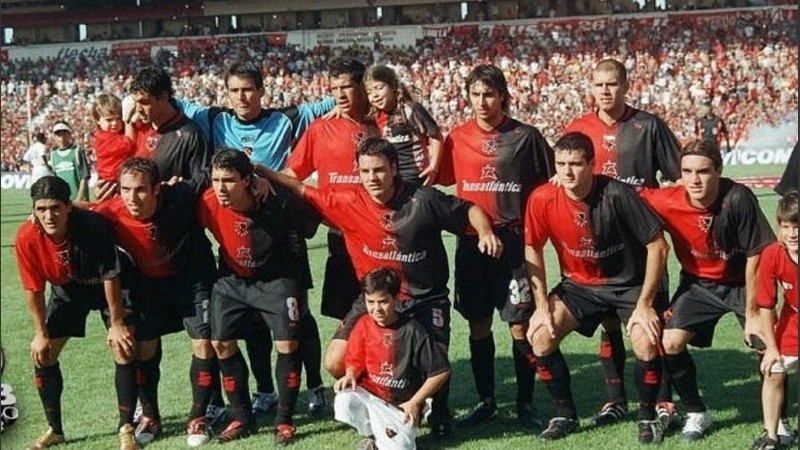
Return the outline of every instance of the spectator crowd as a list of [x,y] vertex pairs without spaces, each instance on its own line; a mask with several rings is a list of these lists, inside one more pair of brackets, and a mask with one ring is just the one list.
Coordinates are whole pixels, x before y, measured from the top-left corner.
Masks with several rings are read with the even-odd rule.
[[127,85],[142,65],[155,64],[167,68],[173,76],[177,96],[208,105],[225,105],[223,69],[233,61],[247,59],[262,65],[266,92],[262,100],[265,107],[276,107],[321,99],[329,91],[325,64],[331,57],[344,54],[357,57],[368,64],[380,63],[392,66],[445,132],[471,116],[464,90],[464,77],[476,64],[493,63],[505,72],[512,98],[510,114],[539,128],[548,140],[553,141],[570,121],[594,107],[588,84],[592,67],[602,58],[613,57],[626,65],[631,81],[629,103],[663,118],[683,143],[694,136],[698,107],[709,106],[727,123],[732,146],[747,140],[747,130],[757,125],[778,125],[796,115],[798,107],[797,40],[792,21],[781,22],[767,15],[744,23],[673,21],[647,26],[625,26],[642,22],[610,22],[609,26],[596,30],[568,29],[543,33],[495,26],[491,32],[485,30],[437,38],[426,37],[412,47],[319,47],[305,52],[286,46],[269,46],[261,36],[221,46],[159,53],[153,60],[134,57],[89,57],[7,61],[0,63],[0,102],[2,106],[2,171],[28,170],[22,156],[29,145],[29,137],[38,132],[48,133],[57,120],[69,121],[75,138],[93,156],[89,144],[93,126],[89,109],[97,94],[105,91],[124,98]]

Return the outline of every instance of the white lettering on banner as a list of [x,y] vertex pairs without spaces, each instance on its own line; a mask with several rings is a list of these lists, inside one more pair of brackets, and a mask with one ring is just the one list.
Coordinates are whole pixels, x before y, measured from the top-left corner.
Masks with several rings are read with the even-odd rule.
[[757,165],[780,164],[787,164],[792,151],[792,147],[774,149],[770,148],[762,149],[752,149],[738,148],[733,151],[729,152],[723,156],[723,166],[744,165]]
[[[30,174],[18,172],[3,172],[0,176],[0,189],[4,190],[13,189],[29,189],[31,184]],[[97,174],[93,172],[89,180],[89,187],[94,187],[97,179]]]

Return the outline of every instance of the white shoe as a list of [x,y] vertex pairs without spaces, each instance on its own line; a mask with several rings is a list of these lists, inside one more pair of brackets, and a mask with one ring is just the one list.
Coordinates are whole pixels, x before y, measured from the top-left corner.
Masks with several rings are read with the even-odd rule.
[[254,414],[265,413],[272,409],[277,405],[278,401],[278,397],[277,392],[267,393],[259,392],[253,393],[252,406],[252,413]]
[[690,441],[696,441],[703,438],[706,432],[713,422],[711,415],[708,411],[703,412],[688,412],[685,414],[686,420],[681,433],[681,437],[685,440]]
[[788,419],[787,418],[783,418],[778,421],[777,434],[781,445],[789,446],[794,440],[796,435],[794,430],[792,429]]

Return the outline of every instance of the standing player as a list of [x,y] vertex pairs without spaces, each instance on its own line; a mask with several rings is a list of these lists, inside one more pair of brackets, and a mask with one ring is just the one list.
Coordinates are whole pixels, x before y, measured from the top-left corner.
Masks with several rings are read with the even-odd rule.
[[185,328],[190,338],[193,356],[189,371],[192,389],[192,402],[189,415],[187,443],[191,446],[201,445],[208,440],[205,412],[215,388],[219,383],[219,369],[211,342],[208,315],[211,288],[214,278],[214,259],[210,242],[196,222],[196,199],[193,188],[186,183],[162,184],[156,161],[138,157],[127,160],[120,169],[118,180],[120,196],[95,205],[95,210],[108,219],[112,226],[119,246],[131,255],[140,272],[139,291],[142,322],[137,330],[137,338],[142,343],[138,357],[140,365],[138,376],[142,383],[139,396],[143,411],[136,433],[139,444],[146,445],[161,433],[161,426],[157,390],[160,377],[161,337]]
[[226,390],[236,418],[218,440],[226,442],[246,436],[253,424],[248,394],[247,367],[235,340],[249,334],[249,315],[256,314],[261,316],[272,332],[278,354],[276,372],[279,393],[276,420],[275,444],[286,445],[293,442],[295,433],[292,417],[298,395],[302,360],[298,348],[302,317],[308,313],[307,286],[308,263],[304,238],[313,234],[319,221],[315,212],[302,210],[300,201],[283,189],[260,205],[251,194],[250,185],[253,181],[253,168],[249,158],[242,152],[230,149],[221,149],[212,160],[212,187],[204,195],[198,208],[198,221],[210,230],[220,244],[220,274],[214,286],[211,313],[213,345],[218,356]]
[[800,177],[800,141],[798,141],[793,148],[789,160],[780,180],[774,189],[778,194],[783,195],[800,188],[800,182],[798,177]]
[[690,343],[697,347],[710,347],[717,321],[726,313],[733,312],[744,326],[746,343],[754,346],[753,335],[761,336],[758,326],[758,307],[755,302],[757,269],[761,253],[775,238],[755,196],[748,188],[722,176],[722,159],[716,144],[706,141],[695,141],[684,147],[681,154],[682,186],[643,191],[642,195],[664,221],[666,230],[670,233],[677,257],[682,267],[680,282],[666,316],[663,344],[666,364],[672,375],[672,382],[687,411],[682,436],[685,440],[694,441],[703,437],[711,422],[711,417],[699,392],[694,362],[686,347]]
[[31,165],[30,179],[31,183],[35,183],[40,178],[51,174],[50,167],[47,160],[46,135],[41,132],[36,132],[33,137],[33,141],[27,151],[23,154],[22,158]]
[[[557,413],[540,437],[546,440],[561,439],[578,428],[577,414],[571,390],[569,369],[559,347],[560,341],[573,330],[590,337],[610,311],[615,311],[626,324],[636,358],[634,376],[639,396],[638,439],[640,443],[658,443],[663,437],[660,421],[656,420],[655,404],[660,382],[662,362],[658,346],[661,325],[658,312],[667,305],[657,303],[659,286],[664,270],[668,247],[662,233],[662,223],[638,196],[632,187],[603,175],[593,174],[594,153],[592,141],[582,133],[566,133],[554,146],[556,169],[560,187],[548,183],[534,191],[528,200],[525,222],[526,262],[531,279],[536,308],[531,318],[528,332],[537,360],[538,374],[554,401]],[[547,294],[543,247],[550,238],[558,255],[562,281]]]
[[[594,145],[595,155],[594,173],[608,176],[627,183],[638,189],[644,187],[655,188],[659,186],[658,172],[667,181],[676,181],[680,176],[678,157],[680,146],[677,139],[662,119],[626,104],[625,99],[629,86],[626,68],[614,59],[604,59],[597,64],[592,73],[592,93],[598,106],[597,110],[580,117],[567,126],[566,132],[579,132],[588,136]],[[620,322],[613,314],[603,322],[599,358],[605,375],[607,400],[595,417],[595,423],[600,426],[615,423],[627,413],[628,407],[624,384],[625,350]],[[669,379],[669,373],[665,372],[657,408],[658,416],[666,430],[680,426],[681,419],[672,401]],[[659,295],[668,298],[668,281],[665,275]]]
[[[119,441],[121,450],[134,450],[138,448],[134,439],[133,414],[136,401],[135,358],[137,348],[126,308],[131,308],[129,291],[122,289],[120,279],[120,262],[114,242],[114,237],[106,222],[94,213],[74,208],[70,199],[70,188],[66,182],[55,176],[45,176],[36,181],[30,189],[33,202],[33,220],[24,222],[16,235],[15,248],[17,262],[26,301],[35,332],[31,347],[37,389],[41,398],[49,429],[27,448],[34,450],[44,449],[65,442],[61,416],[61,397],[64,383],[58,358],[69,337],[84,337],[86,318],[91,310],[99,310],[108,329],[107,340],[116,364],[115,379],[119,413]],[[50,300],[45,306],[45,288],[48,281],[51,287]]]
[[89,188],[88,183],[90,176],[89,164],[84,150],[75,143],[69,125],[63,121],[57,121],[52,129],[57,144],[50,153],[50,164],[56,176],[66,181],[70,188],[72,195],[71,200],[88,201]]
[[414,318],[400,316],[396,310],[401,281],[393,269],[379,268],[368,273],[361,282],[367,313],[356,322],[347,345],[345,361],[345,373],[334,385],[336,396],[334,407],[336,419],[355,428],[363,438],[358,448],[364,450],[376,450],[380,448],[415,449],[417,429],[425,401],[444,385],[450,374],[449,363],[424,327]]
[[480,206],[490,217],[494,232],[503,242],[504,254],[500,259],[490,257],[477,250],[477,236],[472,229],[458,239],[455,273],[455,307],[470,323],[470,360],[474,379],[480,402],[468,415],[459,420],[459,425],[471,426],[491,419],[496,413],[494,372],[495,344],[491,330],[494,308],[500,312],[501,319],[509,323],[517,386],[517,416],[522,425],[539,428],[544,424],[532,406],[535,371],[531,346],[525,337],[528,320],[534,308],[524,265],[523,212],[529,193],[537,186],[546,182],[554,173],[552,149],[536,128],[522,123],[508,116],[509,94],[504,74],[496,66],[484,65],[475,67],[465,81],[475,119],[453,128],[445,141],[439,183],[449,185],[456,182],[456,196]]
[[[450,332],[449,321],[450,306],[447,284],[449,272],[441,232],[445,230],[462,235],[470,224],[478,234],[477,245],[482,252],[497,258],[502,251],[502,244],[492,230],[490,221],[479,207],[454,197],[445,195],[434,189],[409,185],[399,177],[396,151],[390,142],[375,138],[368,138],[358,146],[358,168],[362,186],[358,189],[338,190],[331,188],[315,189],[283,174],[258,168],[266,176],[306,199],[332,224],[342,230],[349,254],[353,261],[358,275],[362,277],[375,268],[388,267],[397,270],[401,277],[400,310],[411,314],[425,326],[446,353]],[[337,379],[345,373],[344,360],[348,338],[354,323],[365,312],[363,302],[355,302],[334,336],[325,356],[325,368]],[[433,398],[430,422],[434,434],[443,437],[452,434],[452,422],[447,402],[449,388],[446,384]]]
[[725,153],[730,152],[731,148],[728,131],[724,121],[721,117],[717,116],[710,105],[704,104],[698,108],[698,117],[695,123],[695,138],[699,140],[705,140],[711,142],[721,148],[722,138],[724,135],[725,145]]

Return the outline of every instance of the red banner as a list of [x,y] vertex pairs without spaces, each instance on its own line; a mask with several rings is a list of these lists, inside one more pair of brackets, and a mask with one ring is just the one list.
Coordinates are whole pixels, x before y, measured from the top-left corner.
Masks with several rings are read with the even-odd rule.
[[113,43],[111,46],[111,57],[130,56],[136,56],[142,58],[149,58],[151,50],[152,41],[141,41],[137,42],[133,42]]

